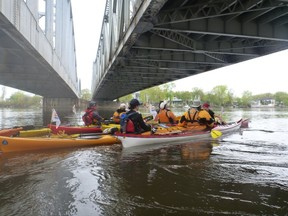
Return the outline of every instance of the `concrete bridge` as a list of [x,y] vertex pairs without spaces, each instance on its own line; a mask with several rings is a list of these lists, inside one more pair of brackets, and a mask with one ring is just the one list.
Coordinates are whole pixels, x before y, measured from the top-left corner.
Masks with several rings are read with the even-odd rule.
[[94,99],[101,100],[112,100],[143,89],[212,70],[283,50],[288,48],[288,0],[157,0],[108,0],[102,26],[101,37],[97,54],[94,64],[92,90]]

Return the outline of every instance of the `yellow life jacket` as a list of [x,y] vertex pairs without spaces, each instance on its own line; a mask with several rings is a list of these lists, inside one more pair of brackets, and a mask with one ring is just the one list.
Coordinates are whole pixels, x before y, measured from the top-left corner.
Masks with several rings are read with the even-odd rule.
[[119,123],[120,124],[121,115],[125,113],[126,112],[120,112],[120,113],[117,111],[115,111],[112,118],[115,123]]
[[189,109],[188,111],[184,113],[180,120],[178,125],[181,126],[191,127],[194,129],[200,130],[208,128],[212,128],[214,124],[212,123],[214,122],[212,118],[209,113],[205,110]]

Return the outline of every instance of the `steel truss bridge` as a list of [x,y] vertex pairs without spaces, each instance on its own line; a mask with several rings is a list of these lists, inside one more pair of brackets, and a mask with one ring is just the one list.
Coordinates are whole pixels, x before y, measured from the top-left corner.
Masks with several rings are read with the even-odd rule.
[[255,58],[286,49],[288,45],[288,0],[143,0],[107,0],[99,46],[93,68],[92,90],[94,99],[101,100],[112,100],[140,90],[216,69]]

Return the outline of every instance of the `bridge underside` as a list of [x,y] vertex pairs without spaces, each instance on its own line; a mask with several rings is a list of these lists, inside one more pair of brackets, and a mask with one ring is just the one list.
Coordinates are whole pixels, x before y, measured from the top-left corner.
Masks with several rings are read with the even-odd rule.
[[[70,80],[66,77],[68,81],[66,83],[55,70],[30,42],[9,22],[7,18],[0,13],[0,84],[36,94],[48,98],[78,98],[76,91],[67,84]],[[53,48],[45,43],[47,39],[45,37],[43,33],[35,34],[36,28],[28,30],[31,31],[31,38],[38,42],[38,49],[42,51],[50,57],[49,61],[59,65],[58,69],[62,67],[57,56],[53,52]],[[37,32],[42,32],[39,28]]]
[[259,0],[168,0],[160,7],[159,1],[154,0],[135,27],[128,40],[124,41],[118,56],[114,60],[102,79],[100,84],[93,93],[93,98],[98,99],[112,100],[140,90],[219,68],[283,50],[288,48],[288,1],[280,0],[269,1]]

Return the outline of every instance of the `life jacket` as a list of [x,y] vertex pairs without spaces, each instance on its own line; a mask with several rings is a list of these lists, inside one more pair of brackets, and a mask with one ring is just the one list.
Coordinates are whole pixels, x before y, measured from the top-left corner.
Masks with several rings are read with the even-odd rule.
[[199,113],[199,111],[195,109],[190,109],[187,111],[187,115],[185,115],[186,120],[190,123],[192,124],[190,125],[198,125],[199,123],[198,119]]
[[188,127],[195,126],[199,128],[199,129],[212,128],[214,120],[211,117],[209,113],[205,110],[189,109],[188,111],[184,113],[180,120],[179,126],[184,126],[186,121]]
[[131,116],[135,114],[135,112],[134,112],[127,114],[128,113],[124,113],[121,115],[120,122],[120,131],[123,133],[135,133],[136,129],[135,131],[135,126],[133,122],[130,118]]
[[94,109],[89,108],[85,110],[85,113],[82,117],[82,119],[85,125],[88,126],[92,124],[94,124],[96,123],[92,120],[94,119],[93,117],[93,113]]
[[168,116],[168,112],[170,111],[171,112],[170,110],[165,109],[161,109],[158,114],[158,119],[159,123],[169,123],[173,124],[174,123],[174,119],[172,117]]
[[125,112],[125,111],[118,109],[119,110],[115,111],[112,118],[115,123],[120,123],[121,117]]

